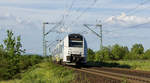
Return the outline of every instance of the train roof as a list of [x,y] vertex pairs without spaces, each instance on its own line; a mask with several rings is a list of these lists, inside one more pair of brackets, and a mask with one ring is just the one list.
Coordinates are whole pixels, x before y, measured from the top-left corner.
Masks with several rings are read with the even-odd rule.
[[81,34],[75,33],[71,33],[73,34],[69,34],[69,36],[75,36],[73,35],[78,36],[83,36]]

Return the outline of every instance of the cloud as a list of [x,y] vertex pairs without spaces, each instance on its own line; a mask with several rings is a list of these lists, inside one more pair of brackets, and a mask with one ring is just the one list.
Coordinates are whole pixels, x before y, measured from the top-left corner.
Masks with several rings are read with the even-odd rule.
[[112,16],[107,18],[104,22],[108,24],[108,25],[122,27],[126,27],[135,25],[142,24],[149,22],[150,22],[150,17],[145,17],[133,16],[129,16],[124,13],[120,13],[122,14],[118,16]]
[[0,13],[0,20],[6,20],[10,18],[12,19],[13,18],[14,20],[15,17],[11,14],[7,12],[8,13]]
[[0,23],[1,21],[0,27],[6,29],[12,29],[16,30],[23,29],[27,28],[34,27],[36,26],[34,22],[30,19],[22,17],[18,16],[20,15],[15,15],[11,13],[5,12],[7,13],[0,14]]

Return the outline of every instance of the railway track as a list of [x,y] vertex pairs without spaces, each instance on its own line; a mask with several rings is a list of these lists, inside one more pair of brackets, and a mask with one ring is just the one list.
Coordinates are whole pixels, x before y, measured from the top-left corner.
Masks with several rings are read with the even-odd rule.
[[[121,69],[117,68],[119,69],[115,68],[117,69],[113,68],[81,68],[79,69],[80,68],[67,67],[76,71],[82,72],[93,75],[100,77],[98,78],[103,78],[104,80],[108,80],[103,83],[123,83],[121,82],[126,83],[150,83],[150,79],[148,74],[146,74],[144,73],[147,73],[145,72],[131,71],[132,70],[128,71],[124,69]],[[96,82],[99,83],[98,79]],[[137,75],[134,73],[137,72]],[[142,73],[144,74],[143,76]],[[133,74],[131,73],[133,72]]]

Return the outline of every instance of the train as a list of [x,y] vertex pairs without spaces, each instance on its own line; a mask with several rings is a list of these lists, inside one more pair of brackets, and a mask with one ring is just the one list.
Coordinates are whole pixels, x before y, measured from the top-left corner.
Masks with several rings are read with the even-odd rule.
[[65,65],[82,65],[86,64],[87,60],[86,61],[87,55],[87,43],[85,37],[83,35],[79,34],[71,33],[73,34],[68,34],[64,39],[59,41],[59,42],[52,51],[52,60],[55,62]]

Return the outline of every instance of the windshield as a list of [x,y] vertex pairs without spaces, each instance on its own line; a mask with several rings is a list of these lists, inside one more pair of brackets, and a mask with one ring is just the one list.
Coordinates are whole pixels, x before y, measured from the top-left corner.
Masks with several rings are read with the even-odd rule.
[[69,47],[83,47],[83,37],[79,34],[70,34],[69,37]]
[[82,47],[83,46],[83,42],[69,42],[69,47]]

